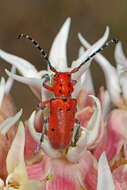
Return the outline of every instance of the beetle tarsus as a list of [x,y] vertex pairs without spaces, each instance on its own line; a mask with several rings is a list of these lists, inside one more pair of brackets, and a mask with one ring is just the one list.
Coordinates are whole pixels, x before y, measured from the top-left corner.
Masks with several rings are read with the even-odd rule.
[[74,138],[74,146],[76,146],[77,141],[78,141],[80,129],[81,125],[80,127],[80,120],[76,119],[76,124],[78,124],[78,125]]

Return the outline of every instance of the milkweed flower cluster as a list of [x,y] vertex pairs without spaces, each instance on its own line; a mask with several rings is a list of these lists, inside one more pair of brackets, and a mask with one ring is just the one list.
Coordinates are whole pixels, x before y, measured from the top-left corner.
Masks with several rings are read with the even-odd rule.
[[[44,119],[45,117],[49,116],[49,106],[42,110],[33,110],[31,115],[25,123],[21,122],[22,109],[17,113],[10,96],[10,92],[14,79],[28,85],[39,101],[44,101],[53,98],[53,93],[47,90],[42,85],[44,74],[49,74],[52,84],[53,74],[50,68],[42,71],[37,71],[33,65],[24,59],[0,50],[0,57],[13,66],[11,71],[5,70],[9,78],[6,83],[3,77],[0,83],[0,165],[0,189],[5,190],[5,189],[38,190],[43,190],[47,189],[52,190],[78,190],[82,189],[87,190],[123,190],[127,189],[127,164],[126,160],[127,154],[127,136],[126,132],[127,114],[126,108],[127,103],[126,88],[126,82],[127,60],[124,55],[122,49],[120,41],[116,46],[115,51],[115,56],[117,67],[113,67],[107,59],[99,53],[94,57],[101,67],[104,73],[107,86],[106,90],[101,86],[98,97],[95,95],[90,68],[92,60],[83,65],[79,71],[73,75],[73,79],[77,80],[72,97],[77,99],[78,108],[75,117],[80,120],[81,126],[81,131],[75,147],[72,142],[65,150],[58,150],[53,148],[50,143],[46,133],[38,153],[34,155],[36,147],[40,140]],[[82,45],[77,60],[72,62],[71,68],[68,68],[67,63],[66,48],[70,25],[70,18],[68,18],[57,35],[52,45],[49,55],[49,59],[53,67],[60,72],[68,72],[72,69],[78,66],[106,43],[109,35],[109,27],[107,27],[103,37],[92,46],[85,40],[81,34],[77,35]],[[16,68],[21,75],[15,74]]]

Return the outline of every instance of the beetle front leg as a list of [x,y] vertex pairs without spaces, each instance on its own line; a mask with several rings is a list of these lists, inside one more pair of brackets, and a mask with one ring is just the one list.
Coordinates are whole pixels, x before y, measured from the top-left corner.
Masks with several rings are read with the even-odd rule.
[[37,146],[34,153],[35,154],[38,152],[41,145],[44,139],[44,137],[46,129],[47,123],[48,123],[48,119],[46,119],[45,118],[44,123],[42,131],[42,134],[40,140],[40,141]]
[[74,137],[74,146],[76,146],[77,141],[78,141],[80,129],[81,125],[80,127],[80,120],[76,119],[75,121],[78,126]]
[[47,89],[48,90],[53,91],[53,87],[50,86],[46,84],[49,80],[50,82],[50,78],[48,74],[45,74],[42,78],[42,79],[45,78],[44,82],[42,83],[43,87]]
[[77,81],[78,80],[72,80],[72,84],[73,86],[76,85]]

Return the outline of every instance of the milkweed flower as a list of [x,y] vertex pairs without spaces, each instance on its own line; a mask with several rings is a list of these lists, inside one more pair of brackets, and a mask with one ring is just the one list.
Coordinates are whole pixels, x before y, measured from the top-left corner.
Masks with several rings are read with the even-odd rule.
[[28,180],[27,173],[25,165],[24,156],[25,135],[25,132],[24,127],[22,122],[20,122],[17,130],[16,135],[12,143],[8,153],[7,155],[6,162],[7,171],[8,175],[5,182],[1,179],[0,182],[0,189],[2,190],[6,189],[11,190],[21,189],[22,190],[35,189],[39,190],[41,186],[41,183],[38,181],[32,181]]
[[[16,130],[16,126],[15,126],[22,114],[22,109],[17,113],[16,114],[16,109],[11,97],[10,92],[11,88],[13,84],[13,80],[10,76],[6,82],[5,83],[5,79],[2,77],[1,76],[0,87],[0,177],[4,180],[7,174],[6,165],[5,159],[6,161],[7,154],[13,139],[15,135]],[[16,72],[15,71],[15,69],[13,66],[11,72],[12,73]]]
[[[114,137],[116,141],[115,143],[114,142],[116,151],[120,151],[120,148],[125,143],[126,143],[126,123],[127,116],[125,115],[127,114],[126,109],[126,94],[125,89],[126,85],[126,59],[123,53],[121,43],[120,41],[116,46],[115,51],[115,59],[117,64],[116,68],[110,64],[110,63],[105,57],[98,53],[95,57],[96,61],[98,62],[102,69],[104,73],[106,81],[108,94],[107,98],[108,110],[110,107],[110,111],[111,111],[111,107],[109,105],[113,104],[118,107],[117,108],[112,110],[114,111],[108,113],[110,113],[108,118],[107,123],[109,134],[105,135],[107,136],[105,142],[109,143],[109,144],[105,144],[105,149],[108,145],[108,149],[109,151],[109,145],[110,145],[113,144],[108,140],[113,138]],[[89,48],[90,44],[79,34],[79,38],[82,44],[85,48]],[[98,147],[99,155],[101,154],[101,149],[100,152]],[[116,142],[120,147],[116,147]],[[110,147],[113,151],[115,149],[112,149],[112,145]],[[114,133],[118,136],[114,136],[113,134]],[[109,138],[109,136],[112,136],[112,138]],[[111,154],[110,152],[110,157],[112,157]]]
[[[52,92],[47,91],[46,89],[42,87],[41,82],[42,84],[42,81],[41,76],[42,78],[45,73],[48,73],[51,77],[52,73],[49,68],[48,71],[42,71],[38,72],[32,64],[19,57],[3,52],[5,51],[0,50],[0,57],[2,58],[11,64],[14,65],[23,76],[19,76],[14,74],[11,74],[7,71],[6,71],[8,75],[12,77],[14,79],[29,85],[33,92],[41,99],[41,93],[42,95],[42,99],[43,101],[49,99],[53,96]],[[52,66],[58,70],[59,71],[70,71],[70,68],[67,67],[66,45],[67,43],[68,36],[70,25],[70,18],[68,18],[64,24],[56,37],[54,41],[49,55],[49,59],[52,64]],[[76,61],[73,61],[72,65],[72,69],[78,66],[79,65],[90,56],[94,52],[104,45],[108,37],[109,33],[109,29],[107,26],[104,36],[99,40],[87,51],[82,53]],[[75,87],[74,94],[73,92],[72,97],[77,97],[85,82],[85,71],[89,69],[88,68],[90,65],[88,61],[77,73],[73,74],[73,79],[78,81]],[[59,48],[59,44],[61,44],[61,48]],[[81,109],[80,105],[79,107],[79,111]],[[80,80],[81,76],[83,78]],[[91,99],[89,98],[89,99],[91,103]],[[81,98],[78,99],[81,101]],[[86,99],[82,100],[83,101]]]
[[[105,78],[106,82],[107,91],[102,93],[103,99],[105,94],[106,96],[105,102],[107,102],[107,110],[108,108],[107,114],[104,121],[105,129],[104,135],[101,141],[97,147],[93,150],[93,154],[99,161],[100,155],[101,155],[103,151],[105,151],[107,156],[108,161],[110,161],[109,164],[112,169],[112,173],[115,183],[117,187],[116,189],[122,189],[122,190],[127,188],[126,177],[126,164],[127,156],[126,158],[127,152],[127,140],[126,125],[127,121],[126,100],[126,68],[127,60],[124,54],[122,49],[121,42],[120,42],[116,45],[115,52],[116,68],[110,64],[110,63],[105,57],[100,54],[96,54],[95,58],[97,62],[101,67],[104,73]],[[85,40],[81,34],[79,34],[79,37],[80,41],[85,48],[90,48],[90,44]]]
[[101,190],[101,189],[105,190],[109,189],[110,190],[126,190],[127,186],[127,163],[125,162],[124,162],[120,165],[116,167],[118,168],[112,169],[110,167],[108,161],[106,157],[106,153],[105,155],[104,151],[100,157],[98,164],[98,175],[97,190]]
[[[103,89],[101,87],[99,98],[95,97],[90,70],[90,62],[89,60],[77,73],[73,74],[73,79],[77,81],[72,97],[77,98],[78,105],[78,109],[76,114],[76,118],[80,119],[82,125],[79,137],[75,147],[71,144],[69,144],[66,150],[59,150],[53,149],[49,141],[47,134],[45,134],[44,140],[41,145],[41,149],[37,155],[33,155],[37,145],[40,140],[44,117],[48,114],[49,108],[33,112],[30,117],[25,123],[25,132],[24,129],[23,123],[20,122],[16,135],[12,143],[12,145],[7,155],[7,172],[5,185],[1,179],[2,188],[24,189],[29,190],[29,186],[30,182],[36,190],[36,188],[53,190],[62,189],[72,189],[77,190],[81,189],[94,190],[99,190],[105,186],[101,183],[102,175],[105,168],[101,170],[103,163],[106,162],[106,170],[108,177],[104,179],[108,181],[108,186],[113,190],[115,182],[113,178],[105,156],[103,156],[102,151],[98,155],[96,152],[103,138],[105,131],[106,117],[103,119],[107,109],[103,99],[104,95]],[[0,57],[15,67],[21,75],[17,75],[14,73],[6,70],[6,72],[11,79],[27,84],[38,98],[43,101],[48,100],[53,97],[53,94],[47,90],[42,86],[43,78],[45,74],[49,75],[52,83],[53,75],[50,69],[41,71],[38,72],[32,64],[25,60],[14,55],[7,53],[0,49]],[[68,18],[57,35],[54,41],[49,54],[49,59],[52,65],[57,71],[64,72],[68,72],[79,65],[105,44],[109,34],[109,28],[107,27],[103,37],[86,51],[81,48],[77,60],[72,62],[71,68],[68,68],[67,63],[66,48],[70,25],[70,18]],[[14,163],[13,152],[17,155],[16,163]],[[112,166],[118,169],[115,164],[110,166]],[[61,44],[61,48],[59,48],[59,44]],[[100,155],[102,154],[102,156],[99,160]],[[37,180],[35,182],[30,180]],[[20,166],[22,170],[19,170]],[[74,141],[72,137],[72,142]],[[18,141],[20,139],[20,144]],[[34,182],[36,185],[33,185]],[[30,189],[32,189],[31,185]]]
[[[124,108],[126,103],[126,66],[127,65],[126,63],[127,61],[123,53],[122,49],[121,42],[118,42],[117,46],[116,44],[115,52],[116,68],[103,56],[100,53],[95,56],[95,59],[101,67],[104,73],[106,82],[106,85],[108,92],[109,93],[111,102],[116,106],[120,108]],[[79,37],[80,41],[85,48],[88,49],[92,46],[85,40],[81,34],[79,34]]]

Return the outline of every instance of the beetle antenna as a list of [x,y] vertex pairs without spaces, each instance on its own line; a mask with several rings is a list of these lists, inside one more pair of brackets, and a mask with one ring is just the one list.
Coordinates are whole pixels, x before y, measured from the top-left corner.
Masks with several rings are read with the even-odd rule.
[[51,64],[49,60],[48,56],[40,46],[39,43],[38,43],[34,40],[27,34],[19,34],[17,38],[17,39],[21,39],[25,38],[31,41],[32,41],[32,42],[36,48],[38,48],[40,52],[46,61],[47,61],[50,68],[54,73],[55,71],[55,70]]
[[109,47],[112,43],[116,43],[114,44],[118,43],[118,40],[117,39],[113,39],[107,42],[100,48],[94,52],[84,61],[77,67],[72,70],[72,74],[74,69],[74,71],[78,71],[80,68],[81,66],[82,68],[82,64],[83,65],[93,57],[98,53],[102,51],[106,48]]

